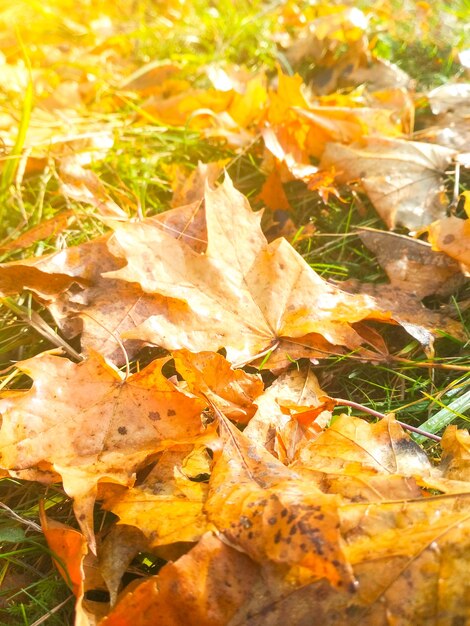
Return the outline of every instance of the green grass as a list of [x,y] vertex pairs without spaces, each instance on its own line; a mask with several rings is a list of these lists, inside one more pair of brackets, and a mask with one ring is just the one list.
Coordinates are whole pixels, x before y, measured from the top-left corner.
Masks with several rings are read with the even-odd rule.
[[[197,0],[171,25],[155,3],[139,0],[130,16],[122,4],[122,26],[130,45],[128,53],[140,63],[156,59],[180,63],[195,85],[207,86],[206,64],[230,61],[274,74],[276,65],[282,59],[271,34],[279,29],[277,10],[283,2],[242,2]],[[0,500],[7,508],[0,508],[0,626],[30,626],[43,623],[53,626],[72,625],[73,604],[70,591],[54,568],[44,538],[37,528],[39,499],[43,499],[52,518],[74,526],[71,504],[59,486],[47,486],[6,478],[0,480]],[[126,102],[119,114],[122,123],[115,134],[115,143],[104,161],[96,162],[93,167],[112,197],[134,210],[137,205],[146,217],[167,209],[172,192],[166,166],[181,163],[191,170],[199,161],[228,160],[227,169],[239,189],[249,197],[255,208],[260,206],[257,196],[264,181],[259,143],[240,156],[219,141],[203,139],[197,132],[183,128],[160,129],[147,122],[131,126],[125,122],[135,110]],[[449,422],[468,427],[468,407],[457,399],[468,397],[470,378],[464,371],[419,366],[427,360],[420,346],[397,326],[384,331],[391,352],[411,362],[371,364],[352,358],[327,358],[316,368],[322,387],[332,396],[348,398],[382,413],[394,411],[399,419],[415,426],[428,425],[430,416],[438,417],[437,429]],[[11,189],[24,141],[31,104],[30,91],[22,94],[0,94],[0,105],[21,111],[18,136],[2,174],[2,238],[8,242],[67,208],[73,208],[78,218],[58,236],[37,241],[23,249],[4,252],[0,258],[2,262],[44,254],[96,238],[105,230],[101,221],[95,218],[89,208],[66,199],[60,194],[53,162],[41,172],[25,176],[19,189]],[[386,282],[385,274],[357,236],[355,229],[360,226],[383,228],[383,224],[364,196],[344,193],[345,203],[332,199],[328,206],[300,182],[286,184],[286,190],[294,210],[291,216],[299,231],[308,223],[317,229],[308,240],[299,238],[295,246],[313,268],[326,279],[339,280],[354,278],[373,283]],[[467,23],[470,12],[468,0],[439,5],[423,40],[415,40],[412,21],[397,22],[392,33],[378,19],[371,22],[376,53],[397,63],[415,78],[419,89],[440,85],[461,74],[454,50],[470,46]],[[24,315],[7,306],[0,307],[0,368],[4,370],[15,362],[56,346],[28,321],[31,312],[41,315],[54,331],[58,331],[48,313],[27,294],[15,300]],[[83,46],[87,36],[74,30],[58,12],[53,19],[39,2],[36,7],[44,30],[53,41]],[[468,366],[468,344],[447,338],[436,343],[436,362],[457,367]],[[434,306],[449,305],[467,326],[470,338],[469,291],[467,286],[447,301],[435,301]],[[156,572],[163,562],[152,555],[139,555],[133,563],[133,571]],[[9,370],[1,372],[1,388],[24,386],[26,380]],[[26,51],[36,35],[27,24],[23,35]],[[421,442],[433,456],[438,450],[432,441]],[[20,55],[20,49],[8,48],[8,55]],[[468,188],[469,179],[461,178],[461,189]],[[111,86],[103,81],[103,94]],[[150,356],[142,354],[142,364]],[[109,6],[101,1],[103,11]]]

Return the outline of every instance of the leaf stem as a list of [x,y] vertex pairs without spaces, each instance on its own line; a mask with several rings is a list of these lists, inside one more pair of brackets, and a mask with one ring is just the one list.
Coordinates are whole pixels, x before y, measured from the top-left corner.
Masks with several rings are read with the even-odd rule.
[[[380,419],[386,418],[386,414],[381,413],[370,408],[355,402],[344,399],[334,398],[335,403],[338,405],[342,405],[349,406],[356,409],[370,414]],[[421,429],[407,424],[398,420],[397,419],[397,423],[401,425],[405,429],[412,432],[433,440],[437,442],[441,442],[441,437],[428,432]]]

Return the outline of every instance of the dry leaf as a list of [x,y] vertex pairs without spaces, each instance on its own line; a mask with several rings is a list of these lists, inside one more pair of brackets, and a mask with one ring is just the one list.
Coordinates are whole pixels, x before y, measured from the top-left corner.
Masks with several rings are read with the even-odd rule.
[[324,579],[296,589],[279,577],[267,563],[258,564],[208,533],[190,553],[163,568],[160,574],[126,590],[113,612],[102,622],[102,626],[152,626],[157,621],[165,626],[178,626],[183,622],[192,626],[207,626],[213,624],[224,626],[277,626],[284,623],[294,626],[302,626],[314,622],[336,626],[364,623],[373,626],[388,624],[432,624],[437,610],[443,624],[466,623],[470,618],[469,587],[466,576],[470,546],[468,497],[447,497],[420,498],[406,502],[356,503],[341,507],[341,530],[346,542],[346,549],[358,580],[357,587],[350,589],[334,588]]
[[293,461],[299,449],[309,441],[317,436],[327,424],[331,418],[330,405],[327,395],[320,387],[317,379],[310,366],[305,366],[300,369],[290,370],[280,375],[268,389],[255,400],[258,410],[244,431],[245,435],[253,441],[260,444],[284,463],[289,463]]
[[394,233],[366,228],[361,228],[358,233],[361,240],[377,257],[379,264],[383,267],[389,278],[392,287],[412,294],[421,299],[429,295],[435,294],[445,296],[452,294],[464,281],[459,265],[445,254],[432,250],[430,245],[422,241]]
[[104,582],[101,578],[95,556],[89,553],[85,537],[76,529],[46,517],[42,501],[40,507],[40,514],[41,524],[48,546],[52,553],[52,557],[59,572],[75,595],[75,626],[97,626],[99,620],[108,613],[110,606],[106,603],[98,603],[85,599],[85,592],[91,589],[105,589]]
[[190,392],[197,396],[208,399],[220,409],[224,415],[235,421],[242,423],[247,423],[255,413],[256,408],[253,404],[254,400],[263,392],[264,386],[261,378],[257,375],[247,373],[242,370],[236,370],[232,369],[229,362],[221,355],[211,352],[203,352],[194,354],[186,350],[173,351],[176,369],[186,382]]
[[462,264],[463,272],[470,273],[470,219],[465,220],[452,216],[432,223],[428,228],[428,232],[429,240],[432,245],[433,250],[440,250]]
[[104,508],[111,511],[120,518],[120,523],[138,528],[145,536],[152,547],[180,542],[195,542],[203,535],[207,527],[207,520],[202,508],[207,496],[207,484],[193,480],[185,474],[183,464],[193,448],[186,446],[163,451],[157,463],[142,483],[125,492],[105,498]]
[[84,169],[76,157],[68,157],[61,160],[60,167],[60,189],[63,195],[76,201],[91,205],[96,209],[99,215],[106,218],[123,219],[128,219],[127,213],[120,208],[112,199],[99,179],[92,171]]
[[244,600],[248,591],[256,581],[257,568],[247,556],[226,545],[211,533],[207,533],[192,551],[174,563],[169,563],[161,570],[160,574],[134,586],[132,590],[126,590],[117,606],[99,626],[152,626],[157,623],[161,626],[179,626],[184,623],[193,626],[226,626]]
[[377,211],[389,228],[393,229],[397,224],[401,224],[414,231],[445,215],[447,202],[443,192],[443,175],[455,152],[446,148],[428,144],[395,139],[366,138],[360,143],[348,146],[337,144],[328,144],[321,160],[321,167],[326,168],[334,166],[338,172],[337,181],[346,183],[357,180],[361,182],[364,189]]
[[[278,240],[268,245],[259,225],[260,215],[252,212],[246,200],[228,180],[216,190],[207,189],[205,199],[208,246],[205,254],[198,254],[181,241],[169,236],[150,222],[116,224],[114,235],[108,244],[112,254],[127,259],[127,266],[117,271],[105,273],[105,277],[139,283],[144,292],[163,296],[168,307],[164,315],[152,316],[134,330],[126,332],[123,336],[160,345],[171,350],[183,347],[195,352],[205,349],[217,350],[225,346],[229,361],[238,363],[251,360],[256,356],[278,346],[284,336],[295,345],[297,337],[302,338],[298,346],[305,357],[315,354],[315,341],[321,345],[321,353],[328,352],[324,345],[344,346],[357,350],[364,341],[351,325],[366,317],[387,319],[388,315],[376,311],[372,299],[351,297],[329,285],[314,272],[285,240]],[[308,333],[312,339],[310,343],[303,339]]]
[[335,496],[325,495],[317,488],[301,478],[299,474],[287,468],[259,445],[253,442],[237,430],[219,411],[219,425],[223,447],[214,451],[214,463],[209,483],[209,491],[205,509],[208,518],[230,544],[247,554],[258,563],[271,562],[280,567],[279,572],[296,585],[303,584],[313,577],[325,577],[334,585],[339,586],[351,584],[353,580],[349,566],[344,558],[341,538],[339,534],[337,513],[338,501]]
[[204,406],[201,401],[180,391],[161,374],[162,361],[156,360],[140,372],[126,378],[97,355],[77,364],[62,358],[44,353],[21,363],[16,366],[34,380],[32,389],[0,400],[0,409],[4,417],[0,433],[1,466],[13,475],[26,477],[30,480],[44,480],[43,470],[50,470],[62,478],[65,491],[74,499],[74,509],[82,529],[93,547],[93,507],[98,482],[102,481],[125,485],[133,485],[136,470],[152,455],[171,441],[190,440],[201,432],[200,412]]

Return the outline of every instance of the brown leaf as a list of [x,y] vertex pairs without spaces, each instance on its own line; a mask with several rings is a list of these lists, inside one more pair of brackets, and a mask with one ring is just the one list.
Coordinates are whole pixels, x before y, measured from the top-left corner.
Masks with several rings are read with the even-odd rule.
[[425,351],[432,355],[433,351],[434,340],[440,336],[439,330],[441,330],[463,341],[466,339],[465,330],[460,322],[451,318],[446,310],[431,310],[425,307],[417,297],[399,289],[394,288],[388,284],[360,283],[354,279],[341,284],[342,288],[353,293],[364,293],[373,297],[377,307],[384,312],[389,312],[393,319],[399,324],[424,347]]
[[[120,270],[106,273],[105,277],[139,283],[144,292],[164,296],[169,308],[165,315],[153,316],[132,331],[125,333],[125,337],[147,341],[171,350],[184,347],[194,352],[225,347],[229,361],[241,363],[277,347],[283,336],[294,342],[309,333],[320,337],[322,351],[325,343],[357,350],[363,341],[351,324],[367,317],[388,318],[388,314],[376,313],[372,299],[350,296],[328,284],[315,273],[285,240],[278,240],[268,245],[259,225],[260,215],[252,213],[246,199],[227,180],[219,189],[206,191],[205,206],[209,242],[205,255],[196,253],[181,241],[169,236],[150,222],[120,224],[115,226],[115,233],[108,245],[113,255],[126,258],[129,264]],[[299,344],[303,356],[311,356],[314,346]]]
[[411,230],[418,229],[445,215],[447,203],[442,191],[443,175],[455,152],[446,148],[429,144],[396,139],[374,138],[365,138],[361,143],[348,146],[337,144],[328,144],[321,160],[321,166],[327,168],[334,166],[338,172],[337,181],[347,183],[358,179],[374,206],[389,228],[393,229],[399,223]]
[[118,605],[100,626],[152,626],[157,622],[163,626],[208,626],[212,624],[223,626],[278,626],[283,623],[298,626],[315,623],[336,626],[364,623],[373,626],[388,624],[432,624],[438,612],[443,624],[466,623],[470,618],[469,588],[466,576],[470,546],[468,497],[434,497],[405,502],[357,503],[341,507],[341,532],[345,538],[347,554],[353,564],[358,583],[354,589],[334,588],[324,579],[296,589],[266,563],[258,564],[208,533],[192,551],[175,562],[165,566],[158,575],[125,590]]
[[331,416],[328,399],[325,392],[321,389],[316,377],[309,366],[298,369],[290,370],[280,375],[266,391],[256,399],[258,410],[244,431],[245,435],[251,440],[261,445],[286,464],[292,462],[301,447],[320,433],[330,420]]
[[148,549],[148,542],[142,532],[137,527],[120,524],[113,526],[100,546],[99,553],[99,571],[105,582],[110,595],[110,603],[111,608],[115,604],[122,577],[128,568],[133,558],[140,552]]
[[100,626],[152,626],[158,623],[161,626],[180,626],[184,623],[194,626],[225,626],[235,614],[255,582],[258,574],[258,567],[245,555],[223,543],[211,533],[207,533],[192,551],[174,563],[169,563],[155,576],[125,591],[115,609],[101,622]]
[[20,248],[25,248],[35,244],[41,240],[58,235],[66,229],[69,224],[75,220],[75,214],[71,209],[58,213],[53,217],[44,221],[23,233],[10,242],[0,246],[1,251],[17,250]]
[[17,367],[34,380],[31,390],[0,400],[0,409],[4,416],[0,433],[1,466],[13,475],[26,477],[30,480],[44,480],[42,469],[51,470],[62,478],[65,491],[75,500],[74,508],[81,527],[93,546],[92,516],[97,484],[101,481],[127,485],[133,485],[136,470],[153,454],[167,445],[169,440],[190,440],[201,432],[200,413],[204,405],[201,401],[180,391],[162,375],[161,370],[164,361],[155,361],[140,372],[126,378],[97,355],[78,364],[43,352],[37,357],[18,363]]
[[458,429],[456,426],[452,425],[446,428],[441,443],[443,451],[441,466],[441,470],[446,478],[454,480],[458,480],[470,482],[470,434],[468,430]]
[[[156,465],[142,483],[125,492],[105,499],[104,508],[111,511],[120,518],[120,523],[138,528],[146,537],[151,547],[180,542],[195,542],[203,535],[207,527],[207,520],[202,508],[207,496],[207,483],[198,482],[187,476],[183,466],[192,448],[187,446],[163,451]],[[207,471],[209,471],[209,466],[207,461]]]
[[197,396],[208,399],[212,402],[229,418],[240,423],[247,423],[256,411],[253,401],[264,391],[264,385],[259,375],[249,374],[241,370],[234,370],[226,359],[217,353],[209,352],[192,353],[187,350],[173,351],[176,369],[186,382],[190,392]]
[[470,219],[462,219],[452,216],[432,223],[428,228],[429,240],[434,250],[440,250],[462,264],[462,268],[467,274],[470,273]]
[[109,610],[109,605],[105,603],[96,603],[85,599],[85,592],[92,589],[100,589],[105,590],[105,584],[100,575],[95,556],[89,553],[85,537],[76,529],[46,517],[42,501],[40,507],[40,516],[42,528],[55,565],[67,584],[72,590],[75,596],[75,626],[96,626],[100,618],[104,617]]
[[379,263],[384,269],[388,276],[392,287],[412,294],[421,299],[429,295],[435,294],[445,296],[452,294],[462,283],[464,279],[458,264],[445,254],[432,250],[430,245],[422,241],[394,233],[366,228],[361,228],[358,233],[361,240],[376,256]]
[[364,420],[341,414],[332,425],[315,439],[302,448],[299,454],[299,463],[309,468],[322,471],[327,474],[340,473],[348,474],[352,472],[367,475],[381,473],[408,476],[421,475],[429,473],[431,466],[425,454],[396,421],[393,416],[389,416],[372,425]]
[[97,211],[100,216],[109,218],[120,219],[129,219],[127,213],[120,208],[109,195],[100,179],[91,171],[84,168],[76,157],[68,157],[62,159],[60,165],[60,189],[63,195],[73,200],[93,206]]
[[334,585],[350,584],[352,580],[351,571],[343,555],[341,538],[338,532],[337,497],[323,494],[320,490],[302,479],[300,475],[286,467],[262,447],[253,442],[241,433],[220,413],[219,422],[223,447],[214,451],[215,461],[209,483],[209,492],[205,507],[208,518],[230,544],[243,551],[259,564],[268,561],[277,565],[294,584],[304,584],[308,579],[325,577]]

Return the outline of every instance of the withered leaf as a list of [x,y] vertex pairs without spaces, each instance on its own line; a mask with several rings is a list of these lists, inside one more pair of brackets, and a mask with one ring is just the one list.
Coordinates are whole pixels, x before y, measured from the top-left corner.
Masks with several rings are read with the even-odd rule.
[[358,143],[347,146],[336,143],[327,145],[321,161],[321,166],[327,168],[334,166],[338,173],[337,180],[346,183],[357,180],[361,182],[364,189],[377,211],[389,228],[393,229],[398,223],[412,230],[419,229],[444,216],[447,205],[446,199],[443,194],[443,175],[454,154],[452,150],[437,145],[394,139],[370,137]]
[[379,264],[383,267],[389,278],[392,287],[412,294],[420,299],[432,294],[447,296],[454,292],[462,283],[464,279],[457,262],[452,260],[448,255],[435,251],[426,242],[390,232],[366,228],[361,228],[358,233],[361,240],[377,257]]
[[75,599],[75,626],[97,626],[98,622],[109,612],[109,603],[96,603],[86,599],[85,595],[86,591],[99,589],[106,590],[106,586],[100,574],[96,557],[88,551],[87,542],[83,534],[71,527],[49,518],[44,511],[43,503],[40,502],[40,514],[41,524],[48,546],[51,551],[54,562],[59,572],[73,592]]
[[208,523],[202,508],[207,496],[207,483],[194,481],[185,474],[183,465],[192,448],[187,446],[167,450],[162,453],[157,463],[142,483],[128,490],[105,499],[104,508],[111,511],[119,517],[121,523],[140,529],[147,538],[149,547],[181,542],[196,542],[204,533]]
[[331,403],[326,394],[321,388],[315,375],[309,365],[301,368],[287,371],[280,375],[268,389],[255,400],[258,410],[244,431],[245,435],[252,441],[260,444],[286,464],[292,462],[301,447],[319,434],[331,419]]
[[431,497],[403,502],[359,503],[340,506],[341,532],[346,543],[346,551],[359,581],[355,590],[334,587],[323,579],[297,589],[276,574],[269,563],[258,564],[209,533],[188,554],[164,567],[159,574],[125,590],[118,604],[101,626],[153,626],[156,620],[164,626],[178,626],[184,622],[196,626],[205,626],[209,623],[224,626],[277,626],[283,623],[300,626],[314,622],[336,626],[365,623],[375,626],[393,622],[399,624],[431,624],[435,619],[437,610],[443,624],[466,623],[470,617],[469,587],[466,575],[470,545],[469,522],[469,497]]
[[264,391],[264,385],[259,375],[249,374],[240,369],[234,370],[226,359],[217,353],[209,352],[192,353],[187,350],[173,351],[176,369],[188,385],[188,390],[195,395],[210,399],[227,417],[241,423],[247,423],[256,411],[253,401]]
[[[164,315],[154,315],[123,336],[159,345],[171,350],[185,348],[194,352],[225,347],[229,361],[242,363],[277,347],[285,336],[295,345],[297,338],[302,338],[297,347],[305,357],[315,353],[315,335],[323,353],[340,350],[339,346],[346,346],[350,349],[359,349],[364,340],[350,325],[367,317],[387,320],[390,315],[375,310],[374,301],[366,297],[352,297],[328,284],[315,273],[284,239],[277,240],[268,245],[259,225],[260,215],[252,212],[245,197],[235,190],[228,179],[216,190],[206,189],[205,208],[208,237],[206,254],[197,253],[180,240],[176,240],[149,222],[117,224],[108,245],[113,255],[126,259],[128,264],[120,270],[106,273],[105,277],[139,283],[144,292],[165,297],[168,308]],[[303,340],[308,333],[311,338],[310,342]]]
[[259,445],[253,442],[237,430],[218,410],[223,447],[214,450],[214,463],[209,483],[209,491],[205,509],[208,518],[231,544],[246,553],[259,564],[268,561],[279,566],[281,572],[295,584],[303,584],[313,577],[325,577],[335,585],[349,585],[352,581],[351,571],[343,555],[341,538],[339,534],[337,513],[338,501],[335,496],[324,494],[317,488],[301,478],[295,471],[289,469]]
[[42,469],[49,469],[62,478],[65,491],[74,499],[75,512],[84,532],[94,546],[92,516],[97,484],[101,481],[127,485],[133,485],[136,470],[152,455],[171,441],[189,440],[201,433],[200,411],[205,407],[201,401],[180,391],[161,374],[162,360],[156,360],[140,372],[126,378],[97,355],[77,364],[62,358],[45,353],[20,363],[16,366],[33,379],[33,387],[27,391],[0,399],[0,408],[3,418],[0,434],[0,465],[13,475],[26,477],[31,480],[44,480]]
[[464,272],[470,273],[470,219],[462,219],[452,216],[432,223],[428,228],[429,238],[431,244],[434,250],[439,250],[445,253],[460,263]]

